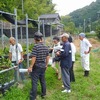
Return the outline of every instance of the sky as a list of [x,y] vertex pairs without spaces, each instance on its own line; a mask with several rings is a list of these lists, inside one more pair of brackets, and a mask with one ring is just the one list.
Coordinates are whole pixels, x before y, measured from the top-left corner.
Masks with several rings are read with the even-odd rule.
[[90,4],[94,1],[94,2],[97,0],[52,0],[53,3],[56,4],[55,9],[56,10],[58,11],[55,13],[58,13],[62,16],[69,14],[69,13],[74,11],[75,10],[80,9],[78,8],[82,8]]

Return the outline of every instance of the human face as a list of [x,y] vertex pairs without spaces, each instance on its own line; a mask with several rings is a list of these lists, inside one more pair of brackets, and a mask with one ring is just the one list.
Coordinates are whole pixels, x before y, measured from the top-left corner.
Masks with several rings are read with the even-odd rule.
[[55,38],[53,41],[54,44],[57,44],[58,42]]
[[62,42],[64,42],[68,41],[68,38],[64,36],[61,38]]
[[79,36],[79,39],[82,40],[83,40],[83,37]]
[[15,45],[15,40],[11,39],[10,41],[9,39],[9,43],[12,45]]

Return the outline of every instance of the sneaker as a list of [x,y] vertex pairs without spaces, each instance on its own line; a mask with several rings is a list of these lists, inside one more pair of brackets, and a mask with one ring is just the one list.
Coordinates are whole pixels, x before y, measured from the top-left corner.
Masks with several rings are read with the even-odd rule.
[[68,90],[66,89],[61,92],[63,93],[70,93],[71,91],[72,90]]
[[71,91],[72,90],[67,90],[67,93],[70,93]]

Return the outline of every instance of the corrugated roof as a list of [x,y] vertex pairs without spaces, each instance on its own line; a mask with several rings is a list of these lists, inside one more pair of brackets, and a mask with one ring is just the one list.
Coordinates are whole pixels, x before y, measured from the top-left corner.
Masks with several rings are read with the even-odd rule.
[[40,15],[40,18],[39,16],[40,20],[45,19],[50,19],[55,18],[55,19],[59,18],[59,21],[61,19],[58,13],[53,13],[55,14],[46,14]]

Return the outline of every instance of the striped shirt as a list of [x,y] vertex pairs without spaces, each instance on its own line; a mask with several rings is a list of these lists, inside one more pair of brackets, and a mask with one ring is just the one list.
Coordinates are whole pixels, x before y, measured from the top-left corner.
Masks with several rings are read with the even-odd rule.
[[32,57],[36,57],[36,61],[35,64],[42,65],[40,64],[45,64],[46,62],[46,57],[49,56],[49,51],[47,47],[42,43],[39,43],[34,46],[31,54],[32,54]]

